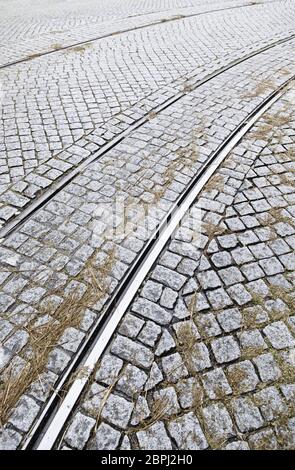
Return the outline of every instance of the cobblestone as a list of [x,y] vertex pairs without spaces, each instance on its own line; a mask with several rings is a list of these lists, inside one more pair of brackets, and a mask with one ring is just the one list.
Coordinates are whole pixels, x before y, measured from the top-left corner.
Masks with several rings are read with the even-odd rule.
[[175,420],[170,422],[168,426],[170,434],[177,442],[178,446],[186,450],[200,450],[208,448],[208,444],[204,434],[201,428],[198,420],[193,413],[188,413],[179,418]]
[[78,413],[75,417],[69,428],[65,437],[66,442],[71,446],[77,449],[82,449],[86,443],[90,435],[91,431],[95,425],[95,420],[80,413]]
[[144,431],[139,431],[137,434],[137,438],[139,442],[140,449],[155,450],[167,450],[172,449],[172,445],[170,440],[168,436],[163,423],[161,422],[157,422]]
[[214,354],[218,363],[222,363],[229,362],[240,357],[240,350],[237,342],[231,336],[227,336],[219,339],[213,340],[211,344]]
[[233,400],[233,409],[236,421],[239,428],[241,432],[245,432],[257,429],[263,426],[263,419],[258,409],[249,399],[245,398],[241,398]]

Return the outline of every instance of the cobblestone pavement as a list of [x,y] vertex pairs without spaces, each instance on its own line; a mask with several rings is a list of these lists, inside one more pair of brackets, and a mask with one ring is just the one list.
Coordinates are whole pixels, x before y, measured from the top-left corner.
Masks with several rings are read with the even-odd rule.
[[[195,1],[182,0],[158,1],[135,1],[127,0],[98,2],[94,0],[90,0],[82,2],[52,2],[20,0],[13,1],[1,0],[0,5],[3,18],[0,22],[1,36],[0,51],[1,65],[28,58],[32,54],[48,52],[66,46],[109,34],[115,33],[120,30],[134,28],[157,21],[165,21],[174,16],[187,16],[213,10],[235,7],[250,4],[249,0]],[[135,17],[136,21],[131,20]]]
[[[64,437],[63,448],[87,449],[216,449],[290,449],[295,447],[295,351],[294,280],[295,260],[294,249],[295,233],[294,222],[295,116],[293,110],[295,87],[261,119],[231,154],[214,176],[186,217],[185,223],[174,235],[131,306],[97,369],[95,376],[71,421]],[[193,232],[191,220],[199,209],[202,214],[201,233]]]
[[[5,69],[1,74],[13,87],[5,93],[1,125],[3,129],[0,153],[4,157],[0,217],[5,224],[46,188],[147,112],[150,119],[99,159],[88,166],[0,244],[0,307],[0,424],[0,448],[17,448],[32,426],[54,387],[93,325],[100,318],[109,299],[154,230],[193,177],[230,134],[270,94],[295,75],[293,55],[295,38],[277,45],[229,69],[194,89],[199,80],[228,63],[295,32],[291,1],[252,6],[207,16],[189,18],[110,38],[73,54],[57,53]],[[264,445],[290,447],[294,428],[288,399],[292,404],[292,355],[285,356],[292,344],[292,296],[284,291],[291,289],[293,264],[292,183],[294,123],[286,105],[295,97],[291,91],[265,119],[237,149],[210,184],[213,188],[197,202],[204,210],[203,234],[197,241],[188,228],[177,233],[124,320],[105,358],[89,397],[80,406],[63,444],[75,448],[156,447],[205,448]],[[187,94],[157,115],[149,111],[184,88]],[[109,232],[104,211],[106,207],[115,207],[116,235]],[[137,203],[153,205],[147,217],[136,221]],[[138,228],[131,236],[123,225],[122,205],[129,206],[128,229]],[[101,395],[109,384],[112,392],[104,410],[100,411]],[[267,405],[278,401],[280,416]],[[205,2],[181,3],[182,7],[192,7]],[[163,10],[179,5],[163,1]],[[184,349],[183,335],[193,350]],[[143,3],[154,12],[152,2]],[[104,364],[113,366],[105,373]]]
[[154,107],[183,90],[189,89],[191,83],[203,79],[211,73],[246,55],[294,34],[294,2],[283,1],[285,8],[281,8],[281,2],[250,6],[240,9],[231,10],[164,23],[142,30],[127,33],[39,58],[4,69],[0,73],[0,80],[2,84],[2,100],[0,132],[2,139],[0,146],[0,224],[4,225],[46,189],[125,129],[132,123],[149,113]]

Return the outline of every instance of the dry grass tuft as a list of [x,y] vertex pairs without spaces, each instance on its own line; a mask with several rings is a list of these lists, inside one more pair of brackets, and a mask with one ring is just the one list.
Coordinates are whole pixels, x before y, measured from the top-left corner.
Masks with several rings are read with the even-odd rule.
[[16,376],[13,370],[13,366],[9,366],[4,372],[0,386],[0,425],[2,426],[7,420],[12,409],[17,403],[20,398],[26,391],[40,376],[46,368],[50,352],[57,346],[62,335],[67,328],[71,327],[75,328],[79,326],[83,316],[83,312],[106,295],[107,289],[107,278],[112,267],[115,256],[115,251],[113,248],[109,253],[103,267],[98,272],[95,262],[95,255],[90,259],[75,280],[85,285],[86,289],[82,295],[77,289],[68,293],[64,300],[58,307],[49,304],[45,313],[46,321],[44,323],[33,320],[25,327],[29,337],[26,347],[26,351],[29,352],[29,361],[20,371]]
[[148,114],[148,120],[150,120],[154,119],[157,115],[158,113],[154,111],[150,111]]
[[194,90],[195,86],[194,88],[194,85],[187,83],[185,84],[184,84],[183,88],[183,92],[186,93],[188,93]]
[[146,430],[156,423],[160,421],[164,418],[167,418],[167,415],[172,406],[170,402],[168,394],[164,394],[153,400],[151,406],[151,413],[149,417],[141,422],[137,427],[129,428],[125,431],[127,435],[133,434],[137,432]]
[[34,54],[30,54],[26,56],[27,61],[28,60],[32,60],[41,56],[43,54],[39,53],[32,53]]
[[245,93],[242,94],[242,98],[251,98],[260,96],[265,93],[271,91],[275,91],[276,87],[273,81],[269,79],[264,79],[258,83],[253,91],[249,91]]
[[238,364],[237,366],[228,371],[227,377],[232,388],[235,393],[238,393],[243,382],[248,377],[246,371],[241,368],[238,367]]
[[282,222],[286,223],[293,226],[295,225],[295,223],[294,219],[290,216],[285,215],[282,213],[282,209],[273,208],[268,211],[268,214],[273,221],[274,218],[275,223]]
[[154,197],[156,203],[160,201],[163,197],[167,189],[174,181],[178,171],[185,169],[190,170],[194,165],[197,161],[199,154],[195,138],[199,138],[199,135],[204,135],[202,130],[202,134],[200,134],[200,128],[195,128],[192,134],[192,142],[187,148],[178,150],[176,153],[176,158],[170,161],[163,175],[162,174],[163,181],[163,185],[154,192]]
[[215,225],[211,223],[204,223],[202,228],[204,232],[208,237],[209,239],[207,243],[208,244],[217,236],[224,234],[226,230],[225,228],[218,225]]
[[196,348],[195,348],[197,341],[196,335],[194,331],[195,326],[193,320],[185,322],[178,327],[177,334],[177,349],[180,353],[187,368],[190,372],[194,373],[194,359],[196,356]]
[[293,121],[294,115],[292,111],[285,105],[282,109],[274,113],[268,113],[264,115],[262,123],[257,126],[255,130],[249,133],[248,139],[254,139],[268,141],[275,139],[281,144],[285,135],[283,130],[286,125]]
[[54,50],[58,50],[63,48],[63,45],[59,43],[55,43],[51,45],[51,48]]
[[223,191],[225,183],[224,182],[224,177],[221,175],[216,174],[211,177],[209,181],[206,185],[204,189],[205,193],[206,192],[214,190]]
[[[64,53],[67,54],[69,54],[73,52],[76,53],[83,54],[85,51],[93,46],[91,43],[85,43],[87,44],[83,44],[75,46],[65,49],[64,48]],[[57,49],[63,48],[63,46],[61,46]]]

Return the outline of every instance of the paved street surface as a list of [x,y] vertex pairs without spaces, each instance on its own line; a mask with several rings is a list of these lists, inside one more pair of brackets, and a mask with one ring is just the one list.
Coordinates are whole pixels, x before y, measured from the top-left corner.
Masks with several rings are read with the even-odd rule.
[[295,5],[292,0],[262,1],[224,0],[119,0],[87,1],[0,0],[0,266],[0,450],[21,448],[62,376],[89,335],[92,327],[106,315],[107,306],[155,230],[191,182],[237,128],[282,86],[283,94],[257,122],[216,170],[168,243],[125,314],[65,426],[56,447],[63,449],[295,449],[295,299],[294,295],[295,247],[295,60]]

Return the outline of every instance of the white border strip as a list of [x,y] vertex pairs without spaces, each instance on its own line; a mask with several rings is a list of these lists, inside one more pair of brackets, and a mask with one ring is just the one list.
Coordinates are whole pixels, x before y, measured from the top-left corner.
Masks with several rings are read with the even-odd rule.
[[86,371],[81,378],[76,378],[70,388],[61,405],[41,439],[34,449],[39,450],[48,450],[52,449],[71,412],[90,377],[97,363],[111,339],[114,332],[141,285],[169,239],[178,225],[210,178],[216,170],[237,144],[261,116],[284,94],[285,90],[282,90],[262,107],[225,146],[200,178],[199,180],[172,216],[169,222],[162,231],[161,235],[155,243],[151,251],[143,263],[138,270],[132,281],[125,291],[112,315],[97,339],[92,349],[83,365]]

